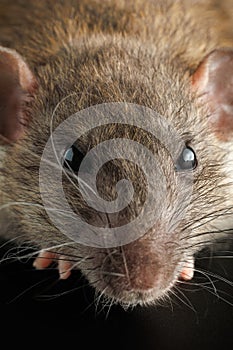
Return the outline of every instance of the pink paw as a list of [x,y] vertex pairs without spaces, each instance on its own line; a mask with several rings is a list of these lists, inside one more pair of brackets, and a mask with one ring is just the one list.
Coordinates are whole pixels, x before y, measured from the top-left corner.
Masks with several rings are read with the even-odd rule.
[[192,279],[194,275],[194,258],[190,258],[184,265],[179,277],[180,279],[184,281],[188,281]]
[[66,279],[70,276],[72,268],[72,264],[69,262],[65,260],[65,257],[59,254],[53,253],[48,251],[42,250],[34,261],[33,266],[37,269],[42,269],[46,268],[52,264],[55,260],[58,264],[58,268],[60,279]]

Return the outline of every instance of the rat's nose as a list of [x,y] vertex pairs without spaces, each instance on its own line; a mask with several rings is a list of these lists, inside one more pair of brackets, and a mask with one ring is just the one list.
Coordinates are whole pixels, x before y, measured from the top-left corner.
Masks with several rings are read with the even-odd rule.
[[150,261],[146,262],[144,260],[142,264],[139,263],[133,270],[129,271],[129,280],[128,289],[145,291],[154,288],[159,282],[158,273],[158,269],[155,264],[154,267],[152,263],[150,259]]
[[134,290],[147,290],[156,287],[159,283],[160,277],[161,267],[156,257],[152,252],[151,245],[150,247],[149,242],[134,242],[122,248],[122,256],[124,260],[124,266],[125,272],[127,276],[127,289]]
[[112,286],[114,290],[119,288],[126,291],[147,291],[151,289],[159,289],[166,287],[168,282],[170,283],[174,275],[174,269],[169,269],[169,264],[163,260],[163,253],[155,248],[150,240],[141,239],[119,248],[118,253],[109,254],[104,263],[103,270],[109,272],[103,276],[106,282]]

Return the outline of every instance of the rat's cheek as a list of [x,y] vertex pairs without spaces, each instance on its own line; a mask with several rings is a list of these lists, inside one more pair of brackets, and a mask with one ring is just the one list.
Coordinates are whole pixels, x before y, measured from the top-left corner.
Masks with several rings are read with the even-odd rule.
[[186,262],[185,263],[181,272],[179,276],[179,279],[184,281],[188,281],[192,279],[194,275],[194,258],[192,257]]
[[65,260],[65,257],[59,254],[54,253],[47,251],[42,250],[34,261],[33,266],[37,269],[44,269],[50,266],[53,262],[57,262],[59,274],[60,279],[66,279],[71,275],[71,271],[73,267],[71,263],[70,262]]

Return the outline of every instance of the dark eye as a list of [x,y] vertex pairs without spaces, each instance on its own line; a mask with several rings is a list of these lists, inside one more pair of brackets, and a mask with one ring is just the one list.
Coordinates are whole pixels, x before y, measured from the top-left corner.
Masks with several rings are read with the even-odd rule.
[[175,167],[177,171],[187,170],[191,170],[195,169],[197,165],[197,161],[196,156],[194,152],[191,148],[187,146],[187,147],[184,148],[176,163]]
[[80,165],[84,157],[84,154],[79,150],[77,146],[73,145],[65,152],[65,154],[63,160],[64,160],[64,164],[63,162],[64,167],[74,172],[78,172]]

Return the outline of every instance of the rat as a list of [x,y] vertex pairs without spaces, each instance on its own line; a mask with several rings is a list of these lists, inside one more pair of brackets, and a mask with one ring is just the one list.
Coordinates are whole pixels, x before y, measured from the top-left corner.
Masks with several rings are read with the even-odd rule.
[[[230,236],[233,225],[233,187],[231,166],[233,159],[232,139],[233,135],[233,94],[232,1],[170,1],[123,0],[99,1],[91,0],[43,1],[37,2],[25,0],[10,2],[2,0],[0,6],[0,96],[1,180],[0,233],[2,237],[19,245],[26,244],[35,247],[33,264],[36,269],[44,269],[56,261],[60,278],[67,279],[74,269],[79,269],[101,298],[127,306],[150,305],[170,297],[177,285],[192,279],[195,271],[195,257],[203,248],[217,244],[218,240]],[[75,238],[79,233],[85,235],[85,226],[76,225],[72,230],[73,237],[65,234],[54,223],[45,207],[40,186],[41,160],[53,132],[70,116],[96,106],[116,106],[135,106],[139,114],[141,126],[130,124],[130,120],[116,123],[109,116],[109,122],[87,130],[84,119],[80,118],[71,128],[79,137],[64,148],[57,163],[47,164],[56,172],[62,171],[61,179],[65,197],[73,213],[82,217],[83,221],[95,229],[103,228],[107,230],[122,227],[125,240],[115,245],[101,246],[79,242]],[[109,203],[120,197],[124,199],[127,193],[117,192],[117,183],[123,179],[129,179],[134,192],[128,205],[115,212],[99,210],[83,199],[78,176],[85,158],[95,147],[110,139],[128,142],[122,153],[122,144],[114,145],[114,157],[103,164],[96,177],[97,195]],[[52,210],[57,211],[58,202],[56,181],[46,173]],[[155,172],[151,162],[146,175],[141,166],[148,158],[146,149],[155,156],[159,169]],[[84,186],[99,156],[98,151],[82,175]],[[164,143],[156,136],[158,132],[158,120],[170,126],[162,133]],[[154,199],[149,204],[149,212],[146,217],[144,206],[149,191]],[[65,228],[69,229],[69,217],[58,211]],[[140,213],[141,222],[124,229],[129,222],[133,222]],[[135,143],[143,145],[140,154],[134,150]],[[175,140],[171,127],[179,137]],[[128,240],[135,233],[136,239]],[[96,120],[100,117],[96,108]],[[150,176],[150,188],[146,176]],[[131,158],[124,157],[128,152]]]

